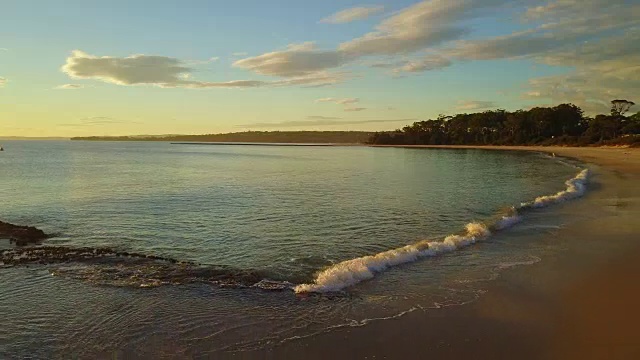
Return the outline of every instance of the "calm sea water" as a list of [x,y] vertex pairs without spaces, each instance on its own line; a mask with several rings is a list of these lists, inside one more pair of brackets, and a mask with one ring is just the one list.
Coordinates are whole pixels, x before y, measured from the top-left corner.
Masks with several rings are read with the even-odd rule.
[[[197,278],[159,286],[152,266],[129,266],[82,263],[0,268],[1,358],[78,356],[84,358],[116,354],[126,356],[207,356],[219,351],[234,351],[268,347],[295,337],[307,336],[345,326],[364,326],[371,321],[472,301],[481,294],[485,283],[512,266],[536,263],[547,249],[523,234],[543,233],[561,225],[561,221],[534,210],[522,223],[471,247],[397,266],[339,292],[316,295],[296,295],[290,288],[298,284],[313,282],[317,273],[342,261],[375,254],[426,239],[443,239],[446,235],[460,232],[469,221],[487,221],[510,206],[565,189],[564,181],[576,175],[576,168],[537,154],[473,150],[438,150],[350,147],[282,147],[174,145],[167,143],[36,141],[4,141],[5,152],[0,154],[0,220],[18,224],[32,225],[57,235],[43,244],[71,247],[105,247],[231,269],[237,274],[252,273],[284,285],[285,291],[270,291],[250,286],[219,286]],[[7,241],[0,240],[0,249],[12,247]]]

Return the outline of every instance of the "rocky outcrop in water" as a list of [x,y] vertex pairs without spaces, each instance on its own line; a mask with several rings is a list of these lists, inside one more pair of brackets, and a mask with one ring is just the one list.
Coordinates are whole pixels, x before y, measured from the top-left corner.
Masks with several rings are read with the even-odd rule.
[[223,287],[232,287],[236,288],[253,287],[269,290],[288,290],[294,285],[284,280],[270,280],[268,274],[261,271],[248,269],[238,269],[226,266],[205,265],[152,255],[119,251],[109,248],[98,248],[82,247],[76,248],[61,246],[40,246],[0,250],[0,268],[36,265],[54,265],[50,270],[53,275],[82,280],[95,284],[116,286],[153,287],[164,285],[182,285],[196,283],[205,283]]
[[19,246],[25,246],[30,244],[34,244],[44,240],[51,237],[43,231],[34,227],[28,226],[23,226],[7,223],[0,221],[0,238],[8,238],[12,242]]

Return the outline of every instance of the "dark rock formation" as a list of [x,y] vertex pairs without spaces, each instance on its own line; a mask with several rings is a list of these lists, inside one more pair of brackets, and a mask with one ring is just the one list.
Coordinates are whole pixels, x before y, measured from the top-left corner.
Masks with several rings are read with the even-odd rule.
[[273,291],[288,290],[294,285],[282,279],[270,280],[268,274],[262,271],[247,269],[238,269],[226,266],[205,265],[153,255],[119,251],[111,248],[103,248],[52,246],[36,246],[0,250],[0,269],[17,266],[46,265],[52,266],[51,273],[58,276],[83,280],[96,284],[118,286],[151,287],[166,285],[180,285],[196,283],[206,283],[221,287],[241,288],[252,287]]
[[14,224],[7,223],[0,221],[0,238],[8,238],[12,242],[19,246],[25,246],[25,245],[37,243],[50,237],[50,235],[46,234],[41,230],[34,227],[28,226],[12,225]]

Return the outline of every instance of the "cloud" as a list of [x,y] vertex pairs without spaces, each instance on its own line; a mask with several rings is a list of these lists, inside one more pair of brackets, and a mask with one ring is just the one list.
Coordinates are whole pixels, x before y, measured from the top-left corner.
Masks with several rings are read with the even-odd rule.
[[239,125],[236,127],[247,128],[279,128],[298,127],[329,126],[352,125],[379,123],[403,122],[407,123],[418,120],[414,118],[409,119],[385,119],[379,120],[375,119],[371,120],[349,120],[343,121],[331,119],[317,119],[313,121],[306,120],[298,121],[288,121],[276,123],[256,123]]
[[418,60],[408,61],[402,65],[395,68],[392,72],[399,73],[412,73],[428,71],[445,68],[451,65],[451,61],[450,60],[438,55],[432,55]]
[[[366,61],[376,61],[369,66],[389,70],[390,75],[403,76],[445,68],[456,63],[488,60],[523,59],[539,64],[569,67],[566,74],[530,82],[522,95],[537,94],[536,99],[553,99],[591,106],[614,94],[637,94],[639,45],[640,3],[624,0],[425,0],[404,8],[379,22],[372,30],[342,43],[335,48],[319,49],[314,42],[297,43],[271,52],[236,60],[233,66],[262,76],[257,79],[210,82],[193,79],[194,64],[169,57],[140,55],[125,57],[98,57],[75,51],[62,69],[73,78],[92,79],[123,85],[147,85],[182,88],[242,88],[295,86],[312,87],[338,84],[356,76],[344,67],[351,65],[366,65]],[[514,18],[519,31],[492,37],[468,36],[479,21]],[[345,21],[365,13],[348,9],[322,20],[326,22]],[[233,56],[247,56],[235,52]],[[355,9],[376,7],[363,6]]]
[[362,7],[356,7],[343,10],[321,20],[320,21],[321,23],[338,24],[348,23],[353,21],[365,19],[371,16],[379,13],[384,10],[384,6],[366,6]]
[[[437,46],[452,40],[458,39],[470,32],[470,28],[463,26],[461,21],[489,9],[495,9],[506,3],[522,3],[526,0],[425,0],[402,10],[379,23],[374,30],[362,36],[342,43],[336,49],[320,50],[311,42],[289,45],[288,49],[271,52],[237,61],[233,65],[263,75],[285,77],[300,76],[336,68],[352,63],[362,57],[384,55],[393,56],[404,55]],[[435,63],[423,59],[409,64],[405,62],[395,67],[406,67],[406,72],[414,72],[447,66],[443,59]]]
[[[559,0],[543,3],[538,1],[520,2],[521,5],[527,5],[522,13],[523,25],[522,30],[509,34],[471,40],[454,39],[441,46],[429,50],[429,54],[423,59],[401,62],[394,60],[376,64],[379,68],[393,68],[393,73],[405,73],[439,69],[457,62],[510,59],[514,60],[525,59],[541,64],[568,67],[575,69],[565,74],[531,80],[523,94],[524,99],[548,99],[551,103],[572,102],[584,108],[586,112],[607,111],[610,98],[632,98],[640,87],[640,14],[640,4],[622,0]],[[478,10],[468,11],[469,6],[480,2],[462,1],[420,3],[399,13],[377,27],[378,31],[342,45],[343,50],[353,46],[364,54],[385,54],[376,47],[384,47],[384,41],[390,41],[396,44],[388,48],[396,51],[413,49],[418,40],[425,40],[416,33],[427,34],[418,27],[398,31],[413,21],[390,23],[413,14],[421,19],[429,18],[436,13],[442,14],[442,18],[454,21],[475,16]],[[458,25],[440,25],[437,21],[428,23],[430,27],[439,28]],[[485,9],[501,2],[488,0]],[[414,40],[404,42],[403,37]],[[461,104],[470,108],[474,104]]]
[[109,117],[103,116],[94,116],[92,117],[85,117],[78,120],[84,124],[89,124],[91,125],[104,124],[121,123],[126,122]]
[[185,81],[181,79],[180,75],[189,73],[193,70],[183,65],[178,59],[160,56],[134,55],[125,58],[109,57],[99,57],[87,54],[76,49],[67,59],[62,71],[75,79],[97,79],[109,83],[121,85],[153,84],[161,86],[184,85]]
[[458,104],[457,109],[460,110],[467,110],[465,111],[474,110],[479,110],[492,108],[496,108],[498,107],[496,103],[491,101],[458,101]]
[[125,120],[119,120],[111,117],[103,116],[94,116],[90,117],[86,117],[80,118],[77,122],[73,123],[58,124],[58,126],[69,127],[82,127],[103,126],[117,124],[137,124],[141,123],[137,121]]
[[536,19],[538,23],[531,27],[514,33],[490,38],[466,41],[458,41],[452,46],[441,51],[441,56],[463,61],[502,59],[511,59],[540,56],[569,48],[578,48],[587,43],[591,43],[612,32],[632,29],[640,24],[640,4],[632,5],[623,0],[561,0],[541,6],[529,7],[524,14],[525,19]]
[[9,49],[7,48],[0,48],[0,51],[9,51]]
[[302,76],[291,78],[287,78],[282,80],[272,81],[269,85],[276,86],[286,86],[299,85],[309,87],[320,87],[332,85],[340,83],[351,77],[351,75],[345,72],[331,72],[321,71]]
[[344,111],[347,112],[358,112],[366,110],[368,108],[360,107],[352,107],[348,108],[345,108]]
[[359,98],[334,98],[331,97],[327,98],[323,98],[315,100],[316,103],[326,102],[330,102],[343,105],[347,105],[356,103],[360,101]]
[[332,68],[336,68],[346,64],[349,60],[345,55],[337,51],[332,51],[318,50],[313,42],[307,42],[305,43],[289,45],[286,50],[267,53],[254,57],[237,60],[233,65],[236,67],[252,71],[261,75],[265,75],[283,77],[289,77],[308,76],[321,71]]
[[4,86],[7,82],[8,80],[5,78],[4,77],[0,77],[0,87],[4,87]]
[[62,85],[57,86],[53,89],[57,89],[70,90],[79,89],[84,88],[84,85],[80,84],[64,84]]
[[383,55],[414,52],[429,47],[437,45],[447,41],[459,38],[468,33],[469,29],[459,26],[456,21],[470,8],[470,4],[474,1],[446,0],[434,0],[421,2],[406,8],[377,25],[375,31],[368,33],[363,36],[341,44],[339,49],[349,54],[358,56],[371,55]]
[[342,82],[346,74],[340,73],[314,72],[300,73],[287,79],[275,81],[251,80],[235,80],[223,82],[211,82],[190,80],[194,68],[188,67],[186,63],[174,58],[159,56],[135,55],[122,58],[105,56],[101,57],[87,54],[76,49],[67,59],[62,71],[74,79],[92,79],[114,84],[127,86],[134,85],[153,85],[165,88],[190,88],[194,89],[217,88],[248,88],[268,86],[324,86]]
[[325,116],[311,115],[312,116],[307,116],[307,119],[312,120],[338,120],[342,118],[338,117],[329,117]]
[[203,65],[212,63],[216,62],[221,58],[217,57],[211,57],[211,58],[204,60],[187,60],[183,62],[188,65],[192,65],[196,66],[199,65]]

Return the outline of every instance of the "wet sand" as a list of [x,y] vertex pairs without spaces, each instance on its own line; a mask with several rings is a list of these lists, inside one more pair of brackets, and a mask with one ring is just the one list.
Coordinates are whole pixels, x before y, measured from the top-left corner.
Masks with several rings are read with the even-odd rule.
[[[396,319],[374,322],[362,327],[344,329],[308,338],[288,341],[272,349],[253,352],[227,354],[229,358],[298,359],[463,359],[640,359],[640,188],[640,149],[614,148],[516,147],[470,147],[424,146],[432,148],[481,148],[503,150],[541,151],[579,159],[589,164],[592,171],[590,190],[584,198],[563,206],[559,211],[574,214],[576,219],[558,231],[551,240],[562,241],[566,251],[531,266],[513,268],[503,273],[478,300],[470,304],[442,309],[414,312]],[[582,212],[592,216],[579,217]]]

